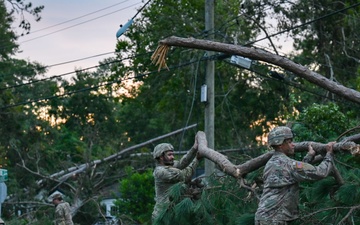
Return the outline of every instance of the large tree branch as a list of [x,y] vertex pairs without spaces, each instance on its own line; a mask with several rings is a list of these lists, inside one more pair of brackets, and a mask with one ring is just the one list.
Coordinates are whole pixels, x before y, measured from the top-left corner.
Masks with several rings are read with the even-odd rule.
[[[206,40],[202,40],[191,38],[182,38],[173,36],[162,40],[159,43],[164,46],[174,46],[201,49],[209,51],[213,51],[222,52],[227,54],[238,55],[250,58],[254,60],[259,60],[279,66],[314,84],[353,102],[360,103],[360,92],[354,90],[332,81],[302,65],[296,63],[284,57],[276,55],[260,49],[257,49],[235,45],[222,43]],[[159,60],[158,61],[157,65],[165,65],[165,58],[163,54],[166,54],[166,51],[156,51],[152,57],[153,61]]]
[[[235,165],[228,160],[225,156],[216,151],[212,149],[207,147],[206,134],[199,130],[196,136],[198,143],[198,150],[201,155],[217,164],[221,169],[225,173],[236,178],[240,178],[248,173],[256,170],[265,165],[267,161],[272,157],[273,151],[268,152],[255,158],[249,160],[244,163],[239,165]],[[314,150],[319,154],[326,152],[326,144],[319,143],[313,142],[300,142],[295,144],[295,152],[303,152],[308,151],[308,145],[311,144]],[[353,142],[338,142],[333,147],[334,151],[347,151],[353,154],[359,155],[360,151],[360,145],[358,145]]]
[[38,180],[36,183],[40,186],[46,179],[56,179],[62,182],[66,181],[67,179],[88,169],[94,166],[111,161],[122,158],[125,155],[134,150],[139,148],[153,143],[159,140],[166,138],[197,126],[197,124],[193,124],[183,128],[179,129],[158,137],[149,140],[122,150],[114,154],[102,159],[94,160],[90,162],[66,169],[53,174],[49,176],[45,179]]

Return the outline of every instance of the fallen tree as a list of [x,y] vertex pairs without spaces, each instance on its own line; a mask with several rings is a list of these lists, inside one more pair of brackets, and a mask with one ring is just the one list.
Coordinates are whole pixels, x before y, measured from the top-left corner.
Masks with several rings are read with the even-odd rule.
[[[218,151],[207,147],[207,142],[205,133],[202,131],[198,131],[196,137],[195,137],[198,143],[198,150],[201,155],[217,164],[222,171],[228,175],[240,180],[243,187],[246,187],[242,179],[246,174],[256,170],[265,165],[267,161],[271,158],[273,151],[270,151],[255,158],[249,160],[240,165],[236,165],[229,161],[226,155],[222,154]],[[44,176],[39,174],[35,174],[43,178],[36,183],[41,186],[46,180],[56,181],[57,186],[67,182],[65,181],[75,174],[83,172],[89,169],[95,170],[97,165],[121,158],[129,157],[131,153],[139,148],[153,143],[154,142],[178,133],[188,129],[196,127],[196,124],[180,129],[158,137],[151,139],[147,141],[122,150],[115,154],[102,159],[96,160],[89,163],[85,164],[55,173],[50,176]],[[339,142],[334,145],[334,151],[343,151],[348,152],[354,155],[360,155],[360,145],[354,142],[360,142],[360,137],[357,133],[356,135],[347,137],[343,141]],[[306,152],[310,143],[318,154],[324,153],[326,144],[311,142],[300,142],[295,144],[295,152]],[[82,200],[76,195],[74,195],[73,209],[73,213],[76,213],[79,208],[88,201],[92,200],[94,199],[88,199]],[[81,187],[76,186],[69,185],[73,191]],[[341,182],[341,176],[334,174],[335,178]],[[22,204],[22,202],[13,202],[10,204]],[[30,170],[24,165],[18,165],[28,170]],[[31,171],[34,175],[34,171]]]
[[59,182],[64,182],[68,179],[91,168],[95,168],[101,164],[106,163],[122,158],[126,155],[131,153],[132,151],[144,146],[148,145],[160,140],[182,132],[189,129],[193,128],[197,126],[197,124],[193,124],[188,126],[171,132],[149,140],[122,150],[114,154],[109,156],[102,159],[93,160],[93,161],[76,166],[62,170],[53,174],[49,176],[45,176],[37,172],[30,170],[25,164],[23,160],[22,163],[17,165],[36,175],[43,178],[36,182],[39,187],[48,179],[53,180]]
[[[248,173],[258,169],[266,164],[266,163],[271,157],[274,151],[269,151],[269,152],[249,160],[242,164],[236,165],[229,161],[226,156],[218,152],[213,149],[207,147],[207,142],[205,133],[199,130],[196,137],[198,144],[198,150],[201,155],[217,164],[221,169],[225,173],[235,178],[240,178]],[[343,141],[337,143],[333,146],[334,152],[341,151],[349,152],[350,154],[360,156],[360,145],[354,142],[350,141]],[[313,142],[300,142],[295,144],[295,152],[303,152],[308,151],[308,145],[311,144],[316,153],[319,154],[326,152],[326,144],[319,143]]]
[[[217,164],[221,169],[225,173],[236,178],[242,177],[248,173],[256,170],[265,165],[267,161],[271,158],[273,151],[270,151],[255,158],[251,159],[240,165],[236,165],[229,161],[226,156],[218,151],[207,147],[207,141],[205,133],[202,131],[198,131],[196,137],[197,141],[199,145],[198,150],[201,155]],[[78,166],[69,168],[65,170],[60,171],[49,176],[44,176],[39,174],[35,174],[44,178],[39,180],[36,182],[39,186],[48,179],[62,183],[71,177],[90,168],[94,168],[103,163],[122,158],[126,155],[139,148],[153,143],[164,138],[177,134],[182,131],[196,127],[197,123],[189,126],[149,140],[122,150],[117,153],[102,159],[95,160]],[[356,133],[355,135],[344,138],[344,140],[335,144],[334,147],[334,151],[344,151],[354,155],[360,155],[360,144],[360,135]],[[308,149],[308,145],[311,144],[313,148],[319,155],[326,152],[325,148],[326,144],[314,142],[306,141],[304,142],[295,143],[295,152],[306,152]],[[28,170],[27,165],[18,165],[20,166]],[[34,174],[36,172],[30,171]]]
[[165,60],[169,46],[174,46],[192,48],[220,52],[232,55],[237,55],[249,58],[254,60],[258,60],[279,66],[312,83],[348,100],[356,103],[360,103],[360,92],[346,87],[323,76],[313,71],[306,67],[296,63],[284,57],[270,53],[261,49],[257,49],[248,47],[205,40],[190,38],[183,38],[172,36],[159,41],[159,46],[154,53],[151,58],[154,64],[159,65],[159,69],[163,68],[167,68]]

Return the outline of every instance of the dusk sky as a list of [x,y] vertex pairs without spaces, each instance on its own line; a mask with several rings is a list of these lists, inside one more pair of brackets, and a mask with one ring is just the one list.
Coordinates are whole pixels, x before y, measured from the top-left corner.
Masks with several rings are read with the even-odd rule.
[[[42,18],[38,23],[28,13],[26,17],[31,23],[31,34],[20,37],[18,41],[21,53],[17,54],[16,57],[32,61],[36,61],[48,66],[52,65],[63,64],[48,68],[47,76],[55,76],[74,72],[74,69],[84,69],[98,65],[98,62],[106,58],[113,57],[117,41],[116,33],[120,27],[120,24],[124,24],[136,14],[141,7],[145,5],[148,0],[29,0],[26,2],[32,2],[34,6],[42,5],[46,6],[41,14]],[[285,38],[280,41],[285,48],[282,50],[287,52],[291,47],[292,42]],[[268,40],[257,43],[258,47],[265,46]],[[13,25],[14,28],[18,27],[19,21],[16,21]],[[76,61],[71,63],[65,63],[70,61]]]
[[[87,58],[83,60],[52,67],[47,72],[47,76],[53,76],[75,71],[74,69],[85,68],[98,65],[98,62],[105,58],[114,56],[114,54],[104,54],[114,52],[117,40],[116,35],[117,30],[120,28],[120,24],[124,24],[136,14],[138,10],[145,4],[142,0],[28,0],[36,6],[42,5],[46,6],[41,14],[42,19],[38,22],[34,21],[33,17],[26,15],[27,19],[31,22],[31,33],[17,39],[20,46],[21,53],[16,55],[16,57],[32,61],[36,61],[46,65],[52,65]],[[18,21],[12,25],[16,28]]]

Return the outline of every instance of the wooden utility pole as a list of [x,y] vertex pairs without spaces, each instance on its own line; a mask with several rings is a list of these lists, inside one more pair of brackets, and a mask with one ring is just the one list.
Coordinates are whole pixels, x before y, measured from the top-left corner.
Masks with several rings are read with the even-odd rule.
[[[206,60],[206,79],[205,83],[207,86],[207,101],[205,111],[205,132],[207,139],[208,147],[214,149],[214,116],[215,112],[214,83],[214,76],[215,66],[213,60]],[[207,35],[207,39],[213,40],[214,36],[214,0],[205,0],[205,28]],[[207,176],[211,175],[214,171],[215,165],[212,161],[205,159],[205,175]],[[206,56],[209,58],[215,53],[211,51],[206,51]]]

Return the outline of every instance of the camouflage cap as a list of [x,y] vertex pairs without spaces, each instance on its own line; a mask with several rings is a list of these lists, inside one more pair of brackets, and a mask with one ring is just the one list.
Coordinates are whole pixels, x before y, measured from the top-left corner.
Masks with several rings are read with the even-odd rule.
[[279,126],[270,131],[270,132],[268,136],[268,145],[271,146],[281,145],[284,141],[286,139],[288,139],[293,138],[293,134],[290,128],[285,126]]
[[59,199],[57,200],[62,200],[62,195],[58,193],[59,194],[56,194],[52,196],[52,200]]
[[161,156],[164,152],[172,150],[171,151],[175,150],[174,149],[174,148],[171,144],[167,143],[160,143],[162,144],[158,144],[154,149],[153,154],[153,158],[155,159]]

